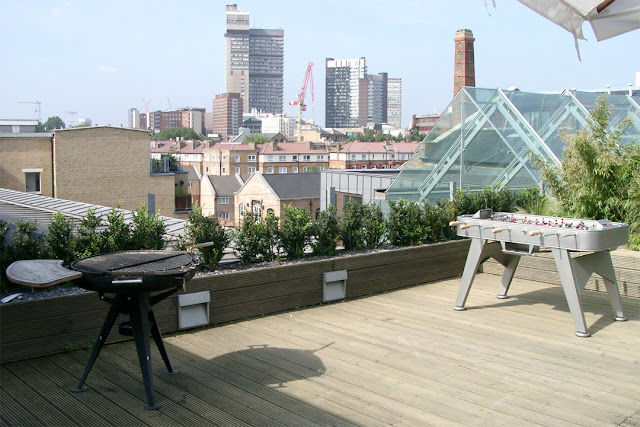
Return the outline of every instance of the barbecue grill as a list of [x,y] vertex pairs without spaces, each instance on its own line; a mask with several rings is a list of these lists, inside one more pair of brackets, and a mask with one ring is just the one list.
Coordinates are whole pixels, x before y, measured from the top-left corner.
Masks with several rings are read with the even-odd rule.
[[[191,279],[195,272],[195,262],[191,253],[175,251],[123,251],[84,258],[74,261],[71,265],[71,269],[83,273],[78,286],[100,293],[99,297],[111,305],[97,340],[78,385],[71,390],[77,392],[88,390],[84,383],[108,336],[119,314],[128,314],[131,320],[123,322],[119,325],[120,334],[133,335],[136,347],[147,399],[146,409],[157,409],[163,406],[155,401],[151,364],[149,335],[151,334],[166,366],[167,373],[174,374],[179,372],[172,368],[164,346],[162,336],[152,307],[182,288],[187,280]],[[104,294],[116,294],[109,297]]]

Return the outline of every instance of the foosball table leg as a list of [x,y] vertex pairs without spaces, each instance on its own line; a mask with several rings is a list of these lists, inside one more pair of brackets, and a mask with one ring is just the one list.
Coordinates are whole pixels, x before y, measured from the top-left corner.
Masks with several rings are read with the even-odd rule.
[[497,297],[499,299],[505,299],[509,298],[507,294],[519,262],[521,257],[517,255],[505,255],[505,260],[498,260],[504,265],[505,269],[502,278]]
[[497,249],[499,253],[499,246],[492,245],[488,245],[485,239],[475,238],[471,240],[470,248],[467,257],[455,305],[453,310],[461,311],[466,310],[465,305],[470,289],[479,267],[480,263],[484,260],[494,255]]
[[593,272],[597,273],[603,277],[612,309],[616,320],[622,321],[626,320],[622,308],[621,300],[609,251],[601,251],[577,257],[571,258],[568,250],[554,248],[552,250],[570,311],[576,328],[576,335],[580,337],[587,337],[591,335],[587,330],[586,323],[580,300],[580,294]]

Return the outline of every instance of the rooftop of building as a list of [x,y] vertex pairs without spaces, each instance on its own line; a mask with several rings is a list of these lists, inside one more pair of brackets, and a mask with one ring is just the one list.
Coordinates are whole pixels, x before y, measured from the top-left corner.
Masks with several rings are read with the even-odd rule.
[[300,174],[260,174],[278,196],[280,200],[295,200],[315,198],[319,198],[321,189],[320,177],[320,173],[304,173]]
[[398,153],[414,153],[420,145],[420,142],[371,142],[353,141],[340,146],[340,152],[347,153],[386,153],[392,151]]
[[250,175],[208,175],[209,180],[214,189],[217,197],[222,197],[231,196],[239,190],[245,182],[249,179]]
[[306,153],[317,154],[325,154],[328,152],[324,149],[319,149],[311,148],[308,143],[304,142],[299,143],[297,142],[286,142],[282,143],[272,143],[264,144],[261,149],[260,154],[264,155],[267,154],[284,154],[288,153],[293,154],[302,154]]

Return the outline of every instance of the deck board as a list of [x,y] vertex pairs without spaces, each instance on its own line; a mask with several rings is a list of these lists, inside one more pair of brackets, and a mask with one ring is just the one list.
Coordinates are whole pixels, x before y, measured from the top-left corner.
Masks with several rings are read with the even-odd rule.
[[627,322],[614,322],[607,293],[585,291],[581,297],[591,338],[577,338],[561,286],[515,278],[506,301],[496,299],[499,276],[478,273],[463,312],[453,310],[460,279],[445,280],[383,294],[168,336],[164,340],[174,369],[181,370],[179,375],[165,375],[160,355],[152,344],[155,399],[164,406],[158,411],[144,411],[145,397],[133,341],[106,345],[85,383],[90,389],[83,393],[68,392],[80,377],[90,352],[81,350],[1,365],[0,372],[0,422],[4,425],[222,425],[298,426],[315,425],[374,426],[473,425],[636,426],[640,421],[640,299],[622,297]]

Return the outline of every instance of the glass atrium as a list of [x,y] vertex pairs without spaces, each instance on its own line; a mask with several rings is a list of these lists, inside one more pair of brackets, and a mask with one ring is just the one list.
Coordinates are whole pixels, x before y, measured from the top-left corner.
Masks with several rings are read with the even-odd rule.
[[[403,199],[421,201],[425,199],[435,200],[449,197],[451,188],[455,187],[477,191],[486,186],[496,185],[500,188],[507,186],[513,190],[524,188],[540,187],[541,183],[539,173],[530,161],[530,152],[545,160],[559,164],[564,145],[560,137],[563,131],[572,132],[586,125],[589,118],[589,112],[603,93],[573,91],[565,90],[561,93],[551,94],[464,87],[459,92],[411,158],[386,192],[386,200]],[[607,98],[611,110],[610,125],[612,129],[625,118],[631,118],[631,123],[622,139],[625,144],[640,140],[640,96],[609,94]]]

